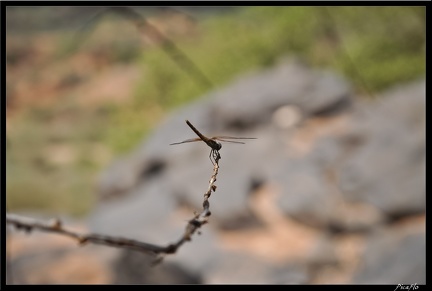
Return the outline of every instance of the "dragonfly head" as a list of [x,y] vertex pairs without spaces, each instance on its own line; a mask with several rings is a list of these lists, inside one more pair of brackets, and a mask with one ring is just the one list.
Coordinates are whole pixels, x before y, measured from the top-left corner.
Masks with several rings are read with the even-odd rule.
[[222,147],[221,143],[220,143],[213,139],[209,139],[207,143],[213,150],[219,151]]
[[215,142],[215,150],[219,151],[222,147],[222,144],[218,142]]

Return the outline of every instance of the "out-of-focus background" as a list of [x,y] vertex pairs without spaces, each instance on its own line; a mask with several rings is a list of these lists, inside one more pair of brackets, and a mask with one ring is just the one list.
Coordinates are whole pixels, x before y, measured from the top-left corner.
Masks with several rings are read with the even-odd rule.
[[56,235],[37,232],[26,234],[8,228],[7,249],[7,279],[9,284],[92,283],[104,284],[239,283],[289,284],[346,283],[425,284],[425,7],[142,7],[109,9],[104,7],[6,7],[7,185],[7,211],[42,219],[58,217],[68,226],[79,231],[115,235],[165,245],[178,239],[195,210],[199,212],[213,167],[208,158],[209,148],[203,143],[168,145],[195,136],[183,121],[188,118],[202,133],[257,137],[243,145],[223,144],[216,192],[210,197],[211,219],[192,240],[154,268],[146,256],[136,252],[91,245],[79,247],[72,240]]

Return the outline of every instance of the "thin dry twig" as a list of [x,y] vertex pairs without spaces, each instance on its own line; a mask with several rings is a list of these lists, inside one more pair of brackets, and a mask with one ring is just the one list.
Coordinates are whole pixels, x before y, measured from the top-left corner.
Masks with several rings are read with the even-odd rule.
[[156,43],[161,43],[163,51],[182,69],[187,73],[204,88],[207,89],[214,87],[212,83],[196,65],[192,62],[190,58],[177,47],[173,41],[172,41],[162,33],[154,26],[149,23],[145,18],[132,8],[128,7],[111,7],[108,9],[132,22],[142,34],[146,36]]
[[208,188],[204,195],[203,210],[195,215],[188,223],[183,234],[179,240],[166,246],[162,246],[125,238],[96,234],[81,234],[64,228],[59,219],[54,219],[49,222],[42,222],[32,218],[25,217],[10,213],[6,215],[6,223],[14,226],[19,229],[29,232],[33,230],[37,230],[54,233],[67,236],[78,241],[80,245],[90,243],[103,245],[120,248],[125,248],[143,252],[153,255],[159,255],[155,261],[156,264],[161,261],[164,255],[175,253],[185,242],[190,241],[193,234],[203,225],[208,222],[208,217],[211,215],[209,199],[211,195],[217,188],[215,184],[217,177],[219,167],[218,163],[221,157],[218,152],[215,156],[215,162],[212,175],[210,179]]
[[[145,17],[130,7],[105,7],[92,16],[77,32],[73,40],[69,46],[69,51],[75,51],[84,41],[95,27],[95,25],[102,17],[111,12],[122,17],[133,24],[142,35],[154,43],[160,45],[164,53],[173,60],[176,65],[190,76],[197,83],[204,89],[209,89],[213,87],[213,84],[191,59],[169,38],[160,31],[153,25],[149,23]],[[166,11],[167,9],[181,13],[173,8],[163,7]]]

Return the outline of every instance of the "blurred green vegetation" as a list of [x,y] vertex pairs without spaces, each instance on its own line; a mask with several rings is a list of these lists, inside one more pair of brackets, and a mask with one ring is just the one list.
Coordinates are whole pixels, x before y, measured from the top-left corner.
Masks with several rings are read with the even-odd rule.
[[[66,212],[78,215],[87,213],[94,201],[94,183],[98,173],[109,163],[105,157],[95,158],[101,150],[101,145],[114,157],[132,150],[156,126],[163,116],[176,108],[203,96],[207,91],[226,85],[239,75],[245,72],[271,66],[283,57],[292,56],[299,57],[312,66],[336,70],[351,80],[359,91],[379,92],[393,85],[419,78],[425,74],[425,7],[248,7],[202,19],[198,25],[198,32],[186,37],[177,37],[173,39],[177,47],[183,51],[216,87],[204,88],[174,62],[160,47],[144,48],[138,43],[139,32],[129,24],[128,32],[124,33],[124,25],[116,25],[127,21],[121,19],[111,20],[114,24],[106,24],[109,32],[103,35],[89,34],[86,44],[80,51],[94,55],[107,54],[109,61],[139,66],[143,76],[135,88],[133,100],[120,105],[106,104],[95,110],[80,106],[71,101],[56,105],[53,109],[33,108],[14,121],[13,131],[8,132],[7,159],[7,193],[9,208],[40,208]],[[43,152],[47,147],[73,156],[73,163],[66,166]],[[71,33],[59,31],[58,45],[55,58],[71,58],[63,40]],[[11,65],[15,64],[25,52],[17,48],[16,53],[8,52]],[[104,43],[106,37],[111,37],[113,41]]]

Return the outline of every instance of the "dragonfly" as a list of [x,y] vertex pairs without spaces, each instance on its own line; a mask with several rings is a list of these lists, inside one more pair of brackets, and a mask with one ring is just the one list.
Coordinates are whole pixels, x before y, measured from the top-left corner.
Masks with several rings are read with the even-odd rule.
[[221,158],[220,157],[219,151],[222,147],[222,144],[217,141],[234,143],[241,144],[245,144],[244,142],[240,141],[234,141],[229,139],[233,139],[237,140],[246,139],[255,139],[257,138],[247,137],[241,137],[221,136],[207,137],[205,136],[199,131],[187,120],[185,120],[187,124],[198,136],[198,138],[193,138],[185,140],[181,142],[172,143],[169,145],[174,145],[192,142],[198,141],[202,141],[206,143],[211,149],[211,151],[209,157],[213,164],[214,165],[212,158],[216,161]]

